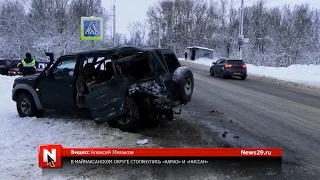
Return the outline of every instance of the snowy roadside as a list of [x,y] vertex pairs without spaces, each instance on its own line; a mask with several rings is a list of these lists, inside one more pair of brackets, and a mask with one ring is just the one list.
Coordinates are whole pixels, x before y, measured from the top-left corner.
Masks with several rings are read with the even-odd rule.
[[[286,81],[298,83],[310,86],[320,87],[320,65],[292,65],[288,67],[274,67],[256,66],[251,64],[247,64],[248,70],[248,74],[260,77],[264,77],[273,78]],[[195,60],[196,61],[184,60],[183,58],[179,58],[180,61],[186,61],[192,63],[208,66],[208,70],[209,72],[209,67],[212,65],[213,59],[209,59],[203,58]]]
[[[15,103],[11,98],[11,93],[13,81],[16,77],[0,76],[0,100],[1,104],[0,111],[2,115],[0,129],[1,142],[0,147],[0,167],[1,171],[0,176],[4,179],[41,179],[42,175],[42,170],[38,168],[38,144],[61,144],[66,147],[137,147],[136,141],[145,138],[139,134],[125,133],[117,129],[111,128],[107,125],[101,125],[97,126],[92,120],[80,119],[76,117],[63,117],[61,118],[52,116],[41,118],[20,118],[16,111]],[[84,174],[83,169],[78,169],[79,172],[75,172],[69,177],[77,178],[77,174]],[[152,140],[148,139],[149,143],[141,147],[153,147],[157,145],[152,143]],[[94,173],[86,172],[91,174],[91,178],[95,179],[96,169]],[[70,175],[64,174],[65,176],[61,179],[66,179]]]

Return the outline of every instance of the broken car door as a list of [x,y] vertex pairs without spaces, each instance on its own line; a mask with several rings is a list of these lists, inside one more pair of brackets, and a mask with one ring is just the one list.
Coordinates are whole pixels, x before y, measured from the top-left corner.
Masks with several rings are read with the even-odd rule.
[[[94,61],[84,64],[84,67],[90,67],[90,76],[85,76],[83,80],[91,82],[88,86],[89,92],[85,96],[85,101],[87,106],[91,112],[92,117],[98,124],[106,122],[116,117],[123,115],[126,111],[125,105],[127,88],[129,83],[125,75],[121,74],[115,75],[112,66],[109,68],[111,66],[101,66],[102,63],[107,64],[104,62],[110,60],[107,55],[98,55],[92,56],[88,57],[85,57],[84,61],[89,58],[94,59]],[[91,75],[94,76],[96,77],[91,77]]]

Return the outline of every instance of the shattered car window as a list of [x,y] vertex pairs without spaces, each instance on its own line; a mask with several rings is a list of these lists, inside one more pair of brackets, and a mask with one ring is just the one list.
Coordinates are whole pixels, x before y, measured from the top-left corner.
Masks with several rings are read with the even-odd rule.
[[85,59],[83,64],[83,68],[87,63],[92,63],[94,58],[93,57],[89,57]]
[[178,62],[177,64],[178,60],[177,61],[176,56],[173,54],[165,54],[164,57],[167,64],[170,72],[173,73],[174,73],[174,72],[179,66]]
[[99,64],[97,64],[96,63],[95,68],[99,68],[101,70],[105,70],[107,68],[106,65],[108,63],[112,63],[111,59],[108,59],[103,62]]
[[109,56],[107,55],[91,55],[84,58],[83,68],[83,72],[85,83],[89,86],[96,84],[97,84],[111,80],[114,76],[115,75],[112,62]]
[[91,63],[95,63],[93,64],[97,67],[99,63],[102,63],[102,61],[110,60],[111,62],[110,58],[106,57],[101,56],[103,57],[92,56],[94,57],[90,56],[90,57],[86,57],[84,60],[83,66],[84,68],[86,64]]
[[150,63],[147,54],[141,54],[137,55],[134,55],[125,57],[116,61],[116,66],[119,71],[127,76],[130,82],[138,81],[141,80],[149,78],[153,76],[154,76],[154,69]]

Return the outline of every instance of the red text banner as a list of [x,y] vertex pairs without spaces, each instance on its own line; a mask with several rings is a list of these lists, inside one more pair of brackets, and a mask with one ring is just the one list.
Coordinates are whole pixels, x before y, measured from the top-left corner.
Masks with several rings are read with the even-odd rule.
[[62,158],[95,158],[93,157],[101,158],[189,158],[193,157],[204,158],[243,158],[248,157],[253,158],[257,157],[268,158],[282,158],[282,148],[66,148],[61,145],[57,144],[51,144],[47,145],[39,145],[39,168],[62,168]]
[[62,153],[62,157],[282,157],[282,148],[63,148]]

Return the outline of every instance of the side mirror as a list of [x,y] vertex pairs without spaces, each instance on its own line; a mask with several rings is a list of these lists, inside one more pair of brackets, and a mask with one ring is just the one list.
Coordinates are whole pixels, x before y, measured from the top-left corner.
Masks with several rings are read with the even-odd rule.
[[213,65],[216,65],[216,62],[212,62]]
[[74,75],[74,71],[70,71],[68,74],[70,75],[68,76],[73,76]]

